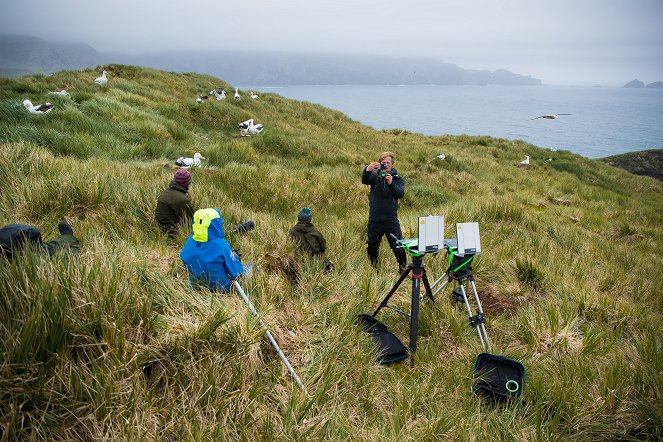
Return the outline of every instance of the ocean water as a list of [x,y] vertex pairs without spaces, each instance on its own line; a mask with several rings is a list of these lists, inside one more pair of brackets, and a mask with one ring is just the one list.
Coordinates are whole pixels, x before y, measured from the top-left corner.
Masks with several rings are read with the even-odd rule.
[[[316,103],[341,111],[353,119],[376,129],[399,128],[430,135],[454,134],[485,135],[513,140],[520,139],[540,147],[567,150],[591,158],[598,158],[633,151],[663,148],[663,89],[629,89],[613,87],[549,86],[451,86],[425,85],[382,86],[372,85],[324,86],[293,86],[273,87],[255,86],[241,86],[242,89],[276,93],[285,97]],[[554,120],[543,119],[527,120],[538,116],[554,113],[571,113]]]

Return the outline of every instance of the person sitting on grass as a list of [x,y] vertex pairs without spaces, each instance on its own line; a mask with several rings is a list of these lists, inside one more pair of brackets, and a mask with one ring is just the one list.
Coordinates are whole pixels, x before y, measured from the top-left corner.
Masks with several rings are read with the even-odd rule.
[[190,172],[184,169],[180,169],[175,174],[167,189],[160,194],[157,200],[157,204],[155,214],[155,218],[162,231],[172,237],[176,235],[181,224],[190,222],[193,216],[194,212],[187,194],[190,185],[192,181],[192,176]]
[[0,255],[11,261],[14,255],[19,252],[30,246],[40,251],[46,252],[52,257],[61,252],[67,252],[77,255],[79,248],[78,240],[73,234],[73,229],[67,221],[63,220],[58,223],[58,228],[60,236],[54,240],[47,242],[43,241],[40,230],[35,226],[24,224],[9,224],[0,229]]
[[219,210],[215,208],[198,209],[193,216],[193,234],[189,236],[180,254],[182,260],[189,274],[190,283],[194,287],[205,287],[214,292],[228,292],[235,279],[250,272],[250,267],[243,265],[238,255],[232,250],[230,245],[224,236],[223,221]]
[[334,269],[333,264],[325,257],[326,247],[326,242],[323,236],[319,231],[312,223],[312,209],[305,207],[298,212],[298,222],[293,226],[289,232],[290,238],[299,245],[300,248],[311,256],[323,258],[324,270],[325,273],[331,273]]

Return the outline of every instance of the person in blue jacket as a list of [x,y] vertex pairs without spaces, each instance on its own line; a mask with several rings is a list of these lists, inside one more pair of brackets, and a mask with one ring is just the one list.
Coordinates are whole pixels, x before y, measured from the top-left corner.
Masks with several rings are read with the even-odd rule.
[[194,214],[192,227],[194,232],[187,240],[180,254],[182,260],[188,271],[191,285],[208,287],[210,291],[218,291],[225,292],[229,290],[233,280],[244,274],[246,269],[224,236],[223,221],[219,210],[215,208],[199,209]]

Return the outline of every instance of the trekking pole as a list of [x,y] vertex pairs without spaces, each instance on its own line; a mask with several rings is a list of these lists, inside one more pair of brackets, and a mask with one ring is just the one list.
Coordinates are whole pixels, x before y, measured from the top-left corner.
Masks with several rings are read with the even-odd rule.
[[303,384],[277,343],[274,339],[257,312],[240,285],[236,279],[233,283],[235,288],[258,320],[259,323],[263,328],[268,339],[273,346],[295,380],[304,393],[308,396],[308,393]]

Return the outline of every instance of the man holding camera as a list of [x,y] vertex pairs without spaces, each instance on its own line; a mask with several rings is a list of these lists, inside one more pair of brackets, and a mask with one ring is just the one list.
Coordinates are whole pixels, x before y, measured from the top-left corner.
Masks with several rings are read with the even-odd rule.
[[387,236],[388,242],[397,260],[400,272],[404,271],[407,265],[407,258],[404,250],[396,248],[396,240],[391,235],[401,239],[402,234],[397,212],[398,208],[398,200],[404,196],[404,181],[393,167],[394,154],[390,152],[384,152],[380,155],[379,162],[373,162],[364,168],[362,176],[362,184],[370,185],[369,202],[369,216],[368,229],[367,252],[370,262],[376,268],[382,236]]

